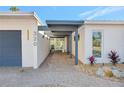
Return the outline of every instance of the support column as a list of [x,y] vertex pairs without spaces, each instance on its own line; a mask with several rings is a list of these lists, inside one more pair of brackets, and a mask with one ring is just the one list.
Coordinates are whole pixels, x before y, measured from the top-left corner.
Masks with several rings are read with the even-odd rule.
[[70,58],[72,58],[72,34],[70,34]]
[[69,55],[69,36],[67,36],[67,55]]
[[75,65],[78,65],[78,31],[79,30],[75,31]]

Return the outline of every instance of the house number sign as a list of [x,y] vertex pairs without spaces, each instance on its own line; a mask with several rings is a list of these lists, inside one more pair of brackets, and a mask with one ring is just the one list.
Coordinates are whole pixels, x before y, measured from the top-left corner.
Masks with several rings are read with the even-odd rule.
[[37,46],[37,32],[35,30],[33,33],[33,46]]

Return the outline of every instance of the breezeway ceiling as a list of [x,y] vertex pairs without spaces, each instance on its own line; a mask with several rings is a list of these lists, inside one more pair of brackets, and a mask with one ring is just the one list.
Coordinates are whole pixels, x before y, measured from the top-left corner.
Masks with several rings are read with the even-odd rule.
[[63,37],[71,35],[72,32],[77,30],[78,26],[82,25],[83,23],[83,21],[71,21],[57,20],[48,20],[46,21],[47,25],[48,26],[40,26],[38,27],[38,31],[45,31],[46,34],[50,37]]

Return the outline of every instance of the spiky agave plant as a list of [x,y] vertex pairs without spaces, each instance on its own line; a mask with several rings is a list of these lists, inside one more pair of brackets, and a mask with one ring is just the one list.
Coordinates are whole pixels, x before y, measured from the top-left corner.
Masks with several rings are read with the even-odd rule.
[[108,55],[108,57],[111,61],[113,65],[116,65],[120,60],[119,56],[116,51],[112,51],[112,49]]

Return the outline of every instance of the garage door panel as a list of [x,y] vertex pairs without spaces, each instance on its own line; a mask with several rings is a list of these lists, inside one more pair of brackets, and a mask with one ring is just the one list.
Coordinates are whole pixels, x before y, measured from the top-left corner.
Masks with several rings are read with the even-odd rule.
[[2,53],[3,56],[8,56],[6,57],[11,56],[17,56],[15,57],[20,56],[21,56],[20,51],[15,48],[3,48]]
[[3,51],[0,47],[0,59],[2,55],[2,51]]
[[2,61],[1,57],[1,55],[0,58],[0,67],[2,64],[3,59]]
[[22,61],[21,46],[21,31],[1,31],[0,29],[0,53],[1,51],[0,56],[0,66],[22,66]]
[[[4,39],[4,42],[2,41],[0,41],[1,42],[3,42],[3,44],[1,46],[5,48],[21,48],[19,43],[18,41],[17,43],[18,39],[12,40],[13,39],[7,40]],[[5,42],[5,41],[6,41],[7,42]]]
[[21,66],[19,65],[21,64],[17,63],[18,62],[17,58],[12,57],[8,57],[8,58],[3,60],[3,65],[6,66]]
[[2,63],[3,66],[21,66],[21,62],[18,62],[21,60],[20,57],[8,56],[7,57],[3,57],[1,61],[3,62],[1,62],[0,63]]

